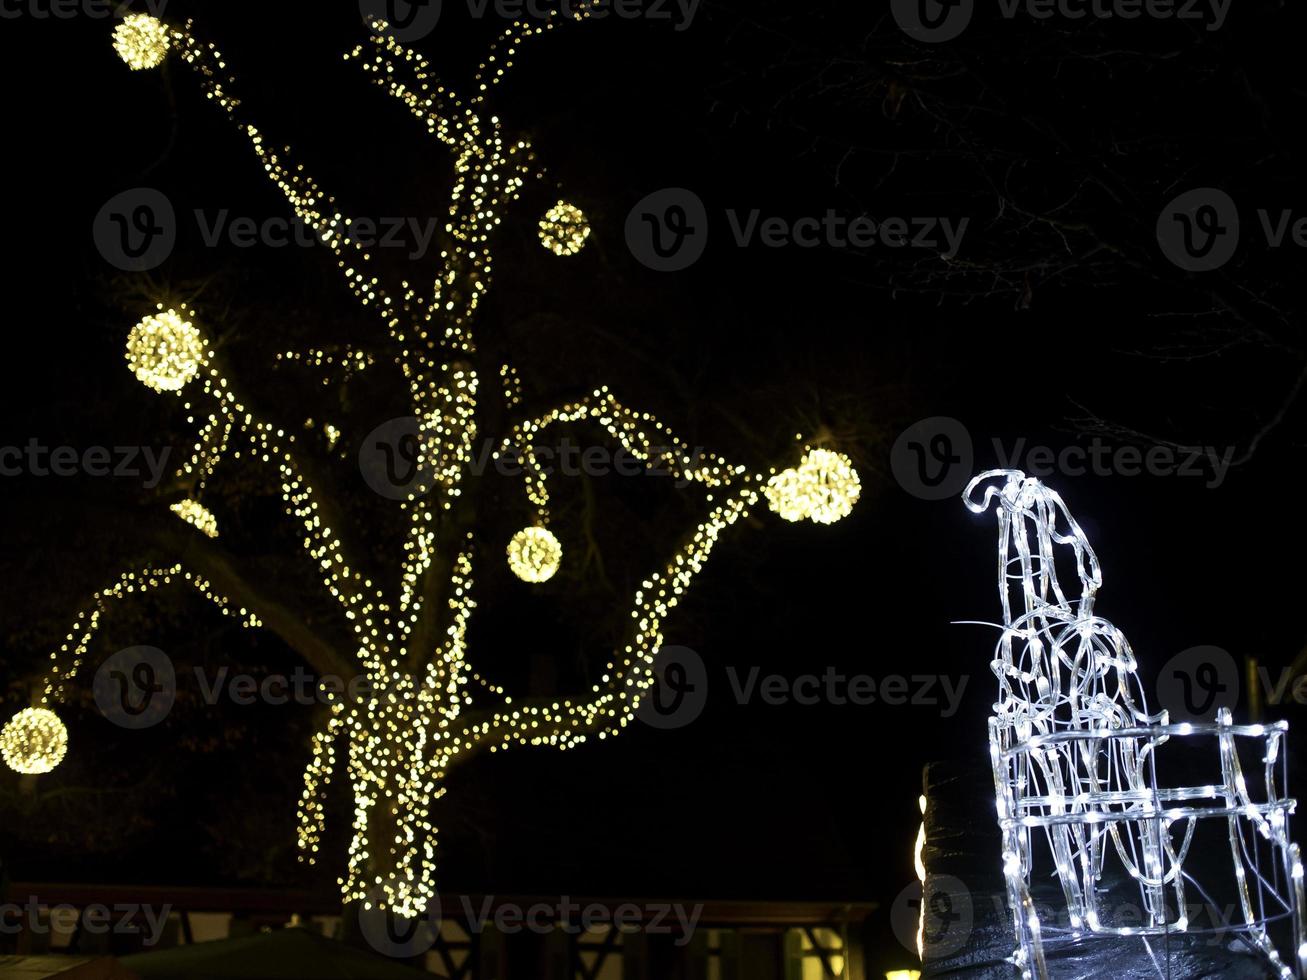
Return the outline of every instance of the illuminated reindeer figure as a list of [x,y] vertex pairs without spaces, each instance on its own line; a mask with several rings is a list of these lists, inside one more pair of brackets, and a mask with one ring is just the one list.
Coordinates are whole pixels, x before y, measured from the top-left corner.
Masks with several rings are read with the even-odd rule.
[[[189,585],[246,625],[269,627],[324,674],[367,676],[370,695],[351,704],[337,697],[313,742],[299,812],[301,859],[316,860],[325,826],[324,793],[340,766],[335,753],[340,738],[347,739],[345,770],[354,796],[353,834],[341,883],[344,898],[414,917],[433,899],[436,835],[431,812],[449,766],[479,753],[529,745],[566,749],[621,733],[655,683],[654,658],[663,642],[662,625],[725,532],[763,498],[784,519],[832,523],[852,511],[860,484],[847,456],[808,446],[798,466],[762,476],[714,455],[696,454],[650,415],[626,408],[606,388],[542,414],[521,415],[520,378],[509,364],[480,364],[473,331],[477,310],[491,283],[493,234],[527,182],[545,179],[527,140],[509,136],[485,105],[523,41],[553,29],[555,21],[512,24],[482,62],[467,99],[437,81],[424,58],[396,41],[383,22],[372,22],[370,41],[346,56],[403,105],[450,152],[455,166],[445,250],[433,284],[424,296],[408,283],[393,297],[373,273],[369,251],[350,238],[351,221],[285,149],[274,150],[247,121],[220,53],[190,31],[133,13],[115,31],[116,49],[131,68],[152,68],[175,52],[195,71],[205,92],[245,133],[268,174],[301,220],[333,251],[349,289],[385,330],[417,424],[418,481],[402,502],[406,526],[397,578],[383,587],[360,574],[352,561],[331,500],[307,472],[303,443],[260,416],[230,382],[188,309],[163,309],[138,323],[128,339],[128,364],[147,387],[184,396],[186,415],[200,424],[199,439],[177,476],[193,490],[171,509],[191,526],[182,562],[125,573],[80,614],[62,647],[53,654],[40,706],[19,713],[0,738],[6,761],[21,772],[48,772],[65,753],[67,734],[49,707],[65,698],[110,601],[178,582]],[[549,528],[548,485],[530,447],[549,427],[595,422],[628,452],[686,482],[712,489],[707,514],[662,569],[648,576],[632,599],[630,635],[591,690],[580,696],[516,700],[475,673],[467,662],[466,631],[475,606],[472,596],[474,514],[465,487],[486,388],[497,388],[508,415],[519,417],[494,444],[520,458],[534,521],[507,544],[509,567],[526,582],[544,582],[559,568],[563,549]],[[322,638],[291,610],[265,600],[234,570],[235,559],[212,550],[219,520],[199,499],[221,461],[233,454],[252,457],[274,471],[285,510],[354,635],[342,646]],[[580,210],[561,201],[539,222],[540,243],[557,256],[581,250],[590,230]],[[371,354],[317,350],[282,354],[280,359],[352,372],[376,368]]]
[[[1225,708],[1214,724],[1170,724],[1166,712],[1149,716],[1131,648],[1122,632],[1093,611],[1102,576],[1095,552],[1058,494],[1017,470],[992,470],[973,478],[963,496],[968,509],[982,514],[994,503],[999,526],[998,581],[1003,610],[1002,631],[991,666],[999,681],[999,696],[988,726],[1008,900],[1019,945],[1013,958],[1023,977],[1047,978],[1046,947],[1079,940],[1084,934],[1149,937],[1187,932],[1185,881],[1208,896],[1184,868],[1199,818],[1226,819],[1243,924],[1231,927],[1286,977],[1307,976],[1302,869],[1298,847],[1288,837],[1288,818],[1297,804],[1286,796],[1282,747],[1287,724],[1235,726]],[[1223,779],[1220,785],[1164,787],[1157,780],[1157,751],[1174,738],[1216,737]],[[1030,890],[1037,863],[1031,837],[1042,830],[1066,904],[1069,929],[1040,922]],[[1138,889],[1143,924],[1112,923],[1102,904],[1104,867],[1113,852]],[[1264,753],[1265,800],[1250,797],[1235,740],[1246,739]],[[1293,954],[1281,958],[1266,928],[1283,918],[1292,922]],[[1058,560],[1075,567],[1081,594],[1068,596],[1058,579]],[[1264,873],[1257,837],[1269,842],[1272,858]],[[1176,917],[1168,917],[1166,889],[1173,890]]]

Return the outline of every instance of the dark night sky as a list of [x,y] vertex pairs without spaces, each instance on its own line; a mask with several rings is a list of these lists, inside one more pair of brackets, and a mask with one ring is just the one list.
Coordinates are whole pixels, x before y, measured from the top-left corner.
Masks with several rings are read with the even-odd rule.
[[[895,436],[917,418],[955,416],[974,436],[976,469],[996,464],[990,437],[1061,447],[1085,441],[1084,412],[1181,442],[1241,446],[1275,414],[1303,364],[1299,249],[1250,246],[1221,272],[1188,276],[1164,261],[1152,233],[1159,208],[1187,187],[1222,186],[1246,208],[1303,208],[1299,14],[1250,1],[1217,37],[1179,25],[1103,28],[981,22],[948,53],[909,44],[889,19],[852,4],[705,4],[691,30],[615,20],[565,30],[525,53],[498,107],[509,126],[529,133],[565,195],[589,213],[596,237],[582,257],[560,264],[532,243],[545,188],[508,216],[482,332],[502,332],[529,384],[566,389],[603,382],[705,445],[759,466],[784,464],[793,432],[826,424],[863,472],[864,498],[852,518],[832,528],[780,526],[768,513],[723,544],[667,635],[704,656],[713,694],[702,720],[678,732],[641,731],[570,754],[517,753],[478,761],[454,775],[442,822],[442,889],[871,900],[888,905],[909,879],[921,766],[934,758],[981,757],[992,689],[989,633],[950,621],[996,618],[990,521],[905,493],[890,469]],[[183,295],[221,326],[235,360],[265,382],[259,401],[290,418],[326,409],[257,366],[281,341],[358,336],[372,325],[356,312],[322,250],[205,248],[191,223],[171,261],[149,276],[119,275],[96,254],[89,228],[102,203],[127,187],[158,186],[179,206],[262,216],[285,214],[251,154],[176,62],[163,73],[129,73],[113,55],[106,21],[4,20],[7,360],[1,445],[184,444],[180,415],[124,370],[122,341],[151,296]],[[1098,608],[1129,634],[1149,680],[1171,655],[1200,643],[1286,665],[1302,647],[1301,412],[1292,404],[1249,461],[1214,490],[1197,477],[1059,476],[1054,481],[1098,548],[1106,581]],[[141,800],[126,844],[83,858],[27,828],[0,828],[0,855],[16,878],[311,882],[287,860],[309,721],[306,710],[194,706],[135,743],[87,710],[70,720],[74,756],[50,781],[129,783],[145,769],[165,774],[165,787]],[[339,57],[364,37],[353,3],[174,2],[168,19],[189,17],[229,55],[252,117],[358,213],[436,215],[450,173],[444,152]],[[121,564],[131,526],[103,524],[103,508],[149,499],[121,480],[0,479],[2,676],[29,678],[83,597]],[[523,631],[560,655],[604,648],[607,625],[698,508],[649,493],[653,527],[637,522],[647,488],[606,488],[624,519],[599,535],[617,598],[572,582],[601,612],[521,597],[499,572],[487,577],[477,633],[501,677],[524,678]],[[899,251],[736,247],[721,216],[727,207],[773,214],[967,215],[972,221],[958,266]],[[737,706],[723,669],[756,664],[766,673],[945,674],[970,678],[960,710],[946,719],[934,707]],[[690,187],[713,214],[706,257],[685,273],[657,274],[636,263],[622,236],[627,213],[649,191]],[[262,670],[294,667],[288,651],[204,621],[201,644],[182,604],[125,623],[98,652],[143,642]],[[419,46],[449,78],[463,79],[491,33],[448,2],[440,28]],[[284,852],[231,858],[230,835],[254,824]],[[1289,705],[1290,747],[1302,759],[1307,712]],[[360,433],[392,414],[382,399],[359,407]],[[96,762],[74,765],[77,743],[94,746]],[[25,699],[15,684],[5,714]]]

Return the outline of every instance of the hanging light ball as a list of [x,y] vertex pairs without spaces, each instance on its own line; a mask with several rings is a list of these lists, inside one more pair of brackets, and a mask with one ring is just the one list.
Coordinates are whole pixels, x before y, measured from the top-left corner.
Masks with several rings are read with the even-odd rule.
[[810,452],[799,466],[809,486],[809,519],[822,524],[832,524],[849,515],[860,496],[861,489],[860,478],[849,457],[843,454],[828,450],[818,449]]
[[0,755],[10,768],[22,774],[41,774],[51,772],[62,760],[66,754],[68,738],[64,724],[53,712],[42,708],[28,708],[17,713],[0,731]]
[[549,209],[539,223],[539,233],[541,244],[557,256],[568,256],[578,254],[585,245],[591,231],[588,219],[580,209],[564,201],[560,201]]
[[797,467],[788,469],[771,477],[764,491],[770,508],[783,519],[794,522],[806,519],[823,524],[832,524],[850,514],[860,495],[860,479],[849,458],[845,454],[823,449],[808,451]]
[[799,468],[789,468],[771,477],[768,482],[765,491],[770,509],[779,516],[788,521],[797,522],[806,519],[810,513],[808,490]]
[[196,376],[206,355],[204,340],[198,329],[175,310],[170,309],[142,319],[131,331],[128,338],[126,355],[130,369],[141,382],[153,390],[177,392]]
[[560,567],[562,555],[561,544],[552,532],[543,527],[528,527],[514,535],[507,548],[508,561],[511,571],[525,582],[542,583],[553,577]]
[[157,18],[147,14],[135,13],[127,15],[115,29],[113,35],[115,51],[132,70],[155,68],[165,60],[172,37],[167,26]]

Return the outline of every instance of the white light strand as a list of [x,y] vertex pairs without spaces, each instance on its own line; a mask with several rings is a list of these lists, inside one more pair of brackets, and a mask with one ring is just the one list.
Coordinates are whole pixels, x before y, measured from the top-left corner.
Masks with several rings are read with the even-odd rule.
[[[1276,762],[1286,724],[1236,726],[1224,708],[1214,724],[1171,724],[1166,712],[1149,715],[1132,651],[1122,632],[1093,611],[1102,571],[1087,538],[1057,493],[1017,470],[991,470],[974,477],[963,495],[968,509],[982,514],[994,503],[999,528],[998,583],[1003,612],[1002,631],[991,666],[1000,685],[988,731],[1008,901],[1018,946],[1012,958],[1024,978],[1048,978],[1045,945],[1095,935],[1148,937],[1188,931],[1184,864],[1199,819],[1226,819],[1243,921],[1237,929],[1285,977],[1307,975],[1300,853],[1288,834],[1288,819],[1295,807]],[[1222,772],[1221,785],[1159,786],[1155,765],[1160,746],[1215,738]],[[1041,830],[1067,905],[1069,930],[1041,922],[1030,891],[1038,863],[1031,832]],[[1103,872],[1112,853],[1138,889],[1144,923],[1118,924],[1104,908]],[[1241,768],[1236,738],[1262,745],[1266,800],[1254,803]],[[1282,958],[1267,933],[1273,908],[1292,918],[1294,953]],[[1247,869],[1259,837],[1271,842],[1283,872],[1269,882],[1256,862],[1251,877]],[[1076,568],[1080,595],[1068,595],[1058,578],[1058,558]],[[1169,918],[1165,890],[1172,889],[1177,917]]]

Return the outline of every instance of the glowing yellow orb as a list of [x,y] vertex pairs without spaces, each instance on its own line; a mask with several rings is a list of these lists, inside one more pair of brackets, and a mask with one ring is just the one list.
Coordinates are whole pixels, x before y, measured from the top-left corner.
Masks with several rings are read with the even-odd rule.
[[798,466],[774,475],[768,482],[765,492],[770,508],[785,520],[796,522],[805,519],[824,524],[831,524],[849,515],[860,496],[860,479],[847,455],[817,448],[807,453]]
[[139,70],[157,67],[164,61],[168,53],[171,37],[168,27],[161,20],[146,14],[137,13],[127,15],[114,31],[114,49],[131,70]]
[[800,465],[800,471],[805,472],[809,485],[811,508],[808,517],[816,523],[831,524],[849,515],[860,496],[861,486],[860,479],[849,457],[841,453],[819,449],[809,453]]
[[65,726],[53,712],[40,708],[29,708],[21,711],[0,730],[0,755],[11,769],[24,774],[39,774],[51,772],[66,755],[68,738]]
[[579,208],[565,202],[561,201],[546,212],[539,224],[539,234],[542,245],[556,255],[563,256],[575,255],[584,247],[591,231],[587,218]]
[[196,375],[206,355],[204,340],[198,329],[176,311],[171,309],[145,318],[131,330],[127,344],[127,357],[129,366],[139,381],[156,391],[178,391]]
[[791,468],[771,477],[765,490],[770,509],[787,521],[797,522],[809,517],[810,511],[807,488],[798,468]]
[[528,527],[513,536],[507,549],[509,567],[515,575],[526,582],[541,583],[553,577],[560,567],[562,555],[562,547],[555,535],[547,529],[539,527]]

